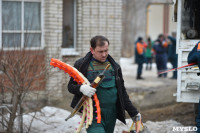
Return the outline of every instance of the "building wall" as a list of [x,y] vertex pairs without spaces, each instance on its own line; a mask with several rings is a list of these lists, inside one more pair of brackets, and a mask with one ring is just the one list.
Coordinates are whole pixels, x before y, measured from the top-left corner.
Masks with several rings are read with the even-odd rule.
[[169,16],[170,20],[169,29],[170,33],[169,31],[170,36],[172,32],[176,32],[177,30],[177,22],[175,22],[173,21],[174,13],[173,6],[170,6],[170,10],[169,8],[170,11]]
[[[63,11],[62,12],[63,0],[45,0],[44,5],[45,9],[44,13],[44,17],[45,23],[44,21],[45,36],[44,34],[45,40],[45,46],[47,58],[47,64],[48,66],[51,58],[56,58],[61,60],[71,65],[73,65],[78,58],[82,57],[89,51],[90,47],[90,40],[93,36],[97,35],[101,35],[105,36],[109,39],[110,43],[109,52],[118,63],[121,56],[121,40],[122,22],[121,24],[122,1],[120,0],[76,0],[76,31],[76,52],[80,54],[76,55],[67,55],[63,56],[61,55],[62,35]],[[67,74],[65,74],[57,69],[53,69],[49,70],[51,74],[47,78],[47,82],[46,86],[47,94],[49,98],[49,102],[54,101],[60,99],[60,100],[64,99],[69,92],[67,90],[67,84],[69,79]]]
[[159,34],[163,33],[163,21],[164,21],[162,17],[158,17],[161,16],[163,16],[163,11],[164,5],[151,5],[150,7],[149,5],[148,12],[148,19],[149,17],[147,24],[148,24],[147,28],[147,32],[148,36],[150,36],[152,40],[156,40]]
[[[61,0],[45,0],[44,3],[44,41],[45,45],[46,57],[47,67],[49,67],[50,59],[52,58],[56,58],[62,60],[61,55],[62,35],[62,21],[63,23],[62,16],[62,7],[63,1]],[[61,96],[62,93],[61,88],[62,85],[61,84],[63,74],[62,72],[58,72],[57,73],[58,69],[52,69],[52,68],[48,70],[50,74],[47,75],[46,80],[47,80],[46,85],[46,91],[48,98],[48,100],[56,99]]]
[[171,0],[130,0],[123,0],[123,7],[122,22],[123,26],[122,35],[122,56],[125,57],[132,57],[134,54],[134,44],[138,36],[141,36],[145,38],[143,39],[146,39],[147,21],[147,9],[148,5],[153,4],[171,4],[174,2]]
[[[164,32],[168,33],[170,35],[173,33],[171,32],[176,32],[176,25],[177,23],[172,21],[173,15],[173,6],[168,4],[151,4],[148,8],[147,27],[147,31],[146,33],[147,37],[150,36],[152,40],[156,40],[159,34],[160,34]],[[163,18],[163,14],[166,18],[164,20]],[[168,10],[167,11],[163,10],[165,9],[168,8]],[[164,13],[169,12],[166,14]]]
[[89,50],[90,46],[90,40],[93,36],[97,35],[101,35],[105,36],[109,39],[110,43],[109,51],[110,53],[116,60],[118,62],[121,55],[120,53],[121,45],[121,29],[122,31],[121,21],[122,1],[120,0],[77,0],[77,49],[81,56],[85,55]]

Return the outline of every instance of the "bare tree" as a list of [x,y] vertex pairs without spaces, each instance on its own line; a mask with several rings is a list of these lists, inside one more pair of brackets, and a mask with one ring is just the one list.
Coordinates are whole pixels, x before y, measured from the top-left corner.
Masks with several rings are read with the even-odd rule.
[[[16,49],[18,50],[6,51],[1,50],[0,57],[0,72],[1,70],[0,79],[0,86],[2,94],[1,101],[0,101],[3,105],[3,103],[8,103],[12,105],[10,108],[11,108],[11,112],[9,112],[9,119],[7,120],[5,125],[7,126],[7,132],[12,133],[14,128],[14,123],[16,116],[17,118],[17,110],[22,108],[22,103],[26,95],[31,91],[44,89],[45,87],[45,75],[47,71],[47,69],[45,65],[45,52],[44,50],[40,50],[34,51],[22,49]],[[18,114],[18,115],[22,115],[23,114]]]
[[[53,68],[48,65],[50,62],[48,55],[55,58],[59,56],[59,55],[54,56],[51,51],[51,48],[55,51],[54,47],[50,47],[46,48],[41,47],[42,40],[42,33],[41,6],[40,2],[32,3],[34,2],[24,2],[24,7],[22,5],[19,9],[20,2],[14,3],[14,4],[10,1],[2,1],[2,35],[1,33],[2,42],[0,52],[0,133],[1,131],[1,125],[6,129],[8,133],[17,132],[23,132],[23,120],[22,118],[23,108],[27,108],[25,104],[28,97],[31,102],[34,101],[28,96],[32,95],[37,96],[41,92],[44,94],[49,95],[51,89],[45,91],[46,83],[46,77],[50,78],[50,74],[54,74],[55,70],[53,71],[49,70]],[[18,122],[21,127],[17,130],[15,129],[16,119],[20,117],[21,115],[21,120]],[[28,133],[31,129],[32,121],[29,126],[24,127]],[[24,13],[21,17],[21,8],[24,9]],[[30,50],[35,47],[38,50]],[[44,97],[48,100],[49,97]],[[6,109],[2,109],[1,106],[5,108]],[[32,117],[35,119],[35,116]]]

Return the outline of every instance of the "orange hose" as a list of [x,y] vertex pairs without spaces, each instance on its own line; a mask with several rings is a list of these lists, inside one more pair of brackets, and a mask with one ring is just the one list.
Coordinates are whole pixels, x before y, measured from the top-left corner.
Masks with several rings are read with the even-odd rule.
[[96,107],[97,111],[97,123],[101,123],[101,112],[100,105],[99,101],[97,97],[97,94],[96,93],[93,95]]
[[59,67],[58,68],[63,70],[67,73],[72,77],[73,77],[75,81],[79,84],[83,84],[84,83],[84,79],[79,75],[78,70],[77,70],[71,66],[67,64],[66,64],[63,62],[56,59],[52,58],[50,64],[51,65],[55,67]]
[[[75,81],[79,84],[81,84],[85,83],[84,79],[79,73],[77,69],[59,60],[52,58],[50,64],[51,65],[55,67],[59,67],[58,68],[63,70],[67,73],[72,77],[73,77]],[[93,97],[94,97],[94,99],[97,111],[97,123],[101,123],[101,113],[100,104],[96,94],[96,92]]]

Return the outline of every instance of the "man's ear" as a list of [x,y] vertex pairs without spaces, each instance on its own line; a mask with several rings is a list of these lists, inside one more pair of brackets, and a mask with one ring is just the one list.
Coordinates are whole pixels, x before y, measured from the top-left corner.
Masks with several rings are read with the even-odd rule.
[[90,48],[90,51],[93,55],[94,51],[94,50],[91,46]]

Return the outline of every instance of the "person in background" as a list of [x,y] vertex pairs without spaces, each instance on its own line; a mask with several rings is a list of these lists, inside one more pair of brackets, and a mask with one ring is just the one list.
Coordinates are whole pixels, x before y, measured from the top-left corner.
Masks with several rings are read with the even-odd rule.
[[145,54],[146,58],[146,70],[151,70],[152,68],[152,63],[153,51],[152,47],[153,49],[153,41],[152,43],[150,36],[147,40],[147,45]]
[[[187,62],[188,60],[188,64],[194,63],[198,63],[197,64],[200,70],[200,41],[199,41],[192,50],[189,54],[188,57]],[[197,110],[196,123],[197,129],[198,127],[197,133],[200,133],[200,99],[199,97],[198,109]]]
[[131,118],[135,121],[141,119],[141,115],[136,108],[135,108],[130,100],[125,88],[121,68],[119,64],[109,55],[109,46],[110,44],[108,39],[103,36],[99,35],[94,37],[90,41],[90,51],[86,55],[75,62],[74,67],[86,77],[90,81],[88,82],[93,82],[97,75],[103,71],[108,64],[112,65],[105,73],[105,77],[99,86],[95,89],[89,85],[83,84],[85,85],[80,85],[71,78],[68,84],[68,89],[70,93],[74,94],[74,96],[71,105],[74,108],[80,99],[84,95],[90,97],[92,97],[96,91],[96,93],[100,103],[101,113],[101,123],[97,123],[96,117],[97,117],[96,111],[96,107],[94,106],[92,126],[91,124],[87,130],[87,133],[113,133],[116,122],[116,119],[118,119],[125,124],[125,111],[127,111]]
[[[157,37],[159,38],[154,42],[154,44],[153,48],[156,54],[156,64],[158,72],[159,73],[159,72],[167,70],[167,63],[168,59],[167,52],[168,43],[163,34],[161,34]],[[158,74],[158,78],[162,77],[166,78],[167,77],[167,73],[165,73],[163,74]]]
[[142,74],[143,64],[145,61],[145,52],[146,42],[145,44],[142,37],[138,37],[138,40],[136,42],[136,46],[135,50],[136,56],[136,63],[138,64],[137,73],[136,79],[141,80],[139,79],[143,79],[145,78],[141,77]]
[[[176,33],[174,32],[173,31],[172,36],[168,36],[168,38],[170,41],[171,42],[169,46],[168,47],[168,59],[171,63],[173,67],[173,68],[177,68],[177,64],[178,56],[176,53]],[[173,79],[177,79],[177,71],[174,71],[173,74],[174,75],[170,78]]]

